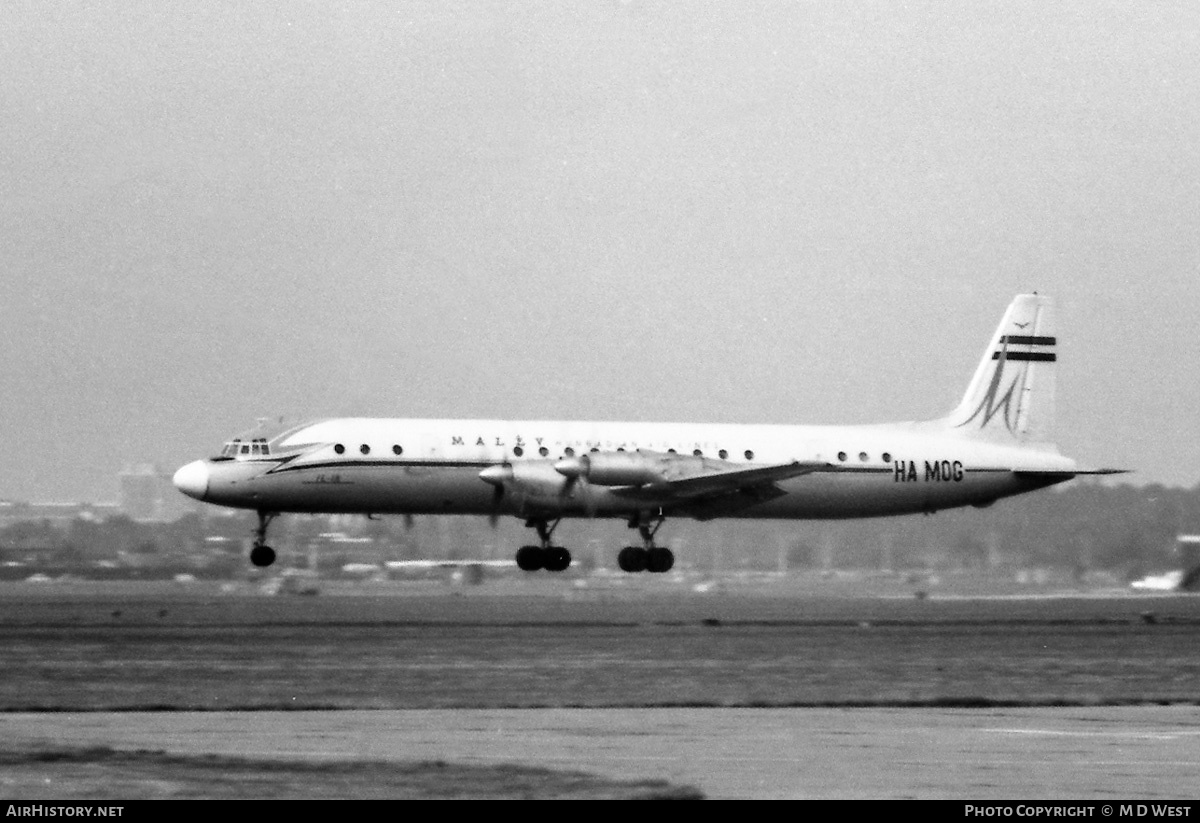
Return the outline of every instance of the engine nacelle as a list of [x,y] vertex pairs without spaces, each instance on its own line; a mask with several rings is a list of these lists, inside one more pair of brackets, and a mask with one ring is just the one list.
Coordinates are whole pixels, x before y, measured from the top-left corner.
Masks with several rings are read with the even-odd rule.
[[555,463],[554,468],[560,475],[572,479],[582,478],[592,484],[603,486],[630,486],[659,485],[694,472],[700,467],[698,459],[655,453],[614,451],[616,452],[596,452],[565,458]]
[[566,477],[552,467],[548,461],[539,461],[535,460],[492,466],[480,472],[480,478],[492,485],[501,487],[522,497],[529,499],[554,499],[563,493],[568,481]]

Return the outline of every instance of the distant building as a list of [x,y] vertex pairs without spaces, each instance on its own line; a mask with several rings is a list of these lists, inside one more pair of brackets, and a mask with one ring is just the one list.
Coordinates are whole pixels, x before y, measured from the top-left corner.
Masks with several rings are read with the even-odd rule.
[[114,504],[72,503],[49,502],[35,503],[16,501],[0,501],[0,527],[19,522],[40,522],[47,521],[53,525],[60,526],[77,519],[96,521],[107,519],[118,512],[118,507]]
[[121,513],[136,521],[147,522],[170,522],[196,509],[194,502],[179,493],[172,484],[169,477],[152,464],[143,463],[127,466],[119,475],[120,500],[118,506]]
[[1176,551],[1182,563],[1183,571],[1179,586],[1184,590],[1195,591],[1200,589],[1200,534],[1177,534]]
[[122,513],[135,520],[150,520],[157,519],[159,506],[162,496],[160,489],[160,480],[156,468],[149,464],[138,464],[124,468],[119,477],[120,499],[119,503]]
[[1176,550],[1180,557],[1183,558],[1185,565],[1192,566],[1200,564],[1200,534],[1178,534],[1177,539]]

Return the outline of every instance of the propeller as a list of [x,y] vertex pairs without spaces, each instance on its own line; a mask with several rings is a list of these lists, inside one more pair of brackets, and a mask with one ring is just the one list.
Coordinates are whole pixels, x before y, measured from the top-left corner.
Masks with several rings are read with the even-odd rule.
[[503,484],[494,486],[492,502],[492,510],[488,516],[488,523],[494,531],[497,527],[500,515],[499,510],[505,492]]
[[552,465],[555,471],[564,476],[566,481],[560,494],[562,499],[574,497],[577,490],[582,490],[585,511],[588,517],[595,517],[596,511],[595,507],[596,503],[595,496],[590,490],[587,475],[589,468],[588,457],[571,455],[563,458]]
[[500,514],[500,506],[505,494],[505,485],[513,479],[513,472],[510,464],[506,463],[487,467],[479,473],[480,479],[493,486],[492,509],[488,516],[489,525],[494,529],[497,527]]
[[505,494],[510,488],[517,493],[518,499],[529,498],[546,502],[555,495],[560,506],[566,507],[568,499],[573,499],[581,488],[585,492],[584,505],[587,516],[595,516],[593,495],[587,492],[586,462],[572,462],[575,458],[565,458],[555,464],[548,461],[530,461],[516,465],[505,463],[485,467],[479,474],[480,479],[494,487],[493,498],[493,518],[498,517]]

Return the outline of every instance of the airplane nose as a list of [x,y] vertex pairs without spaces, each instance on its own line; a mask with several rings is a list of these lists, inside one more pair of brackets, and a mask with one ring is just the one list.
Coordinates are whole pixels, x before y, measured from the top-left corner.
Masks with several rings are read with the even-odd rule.
[[173,477],[173,484],[184,494],[198,500],[203,500],[208,490],[209,476],[209,470],[204,460],[198,460],[187,464],[177,470]]

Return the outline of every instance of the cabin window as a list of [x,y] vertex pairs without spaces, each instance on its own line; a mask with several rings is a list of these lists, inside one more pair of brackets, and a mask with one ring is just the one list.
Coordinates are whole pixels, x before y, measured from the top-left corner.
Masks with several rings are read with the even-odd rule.
[[744,452],[744,456],[747,461],[753,460],[754,456],[754,452],[751,450],[747,450]]
[[723,460],[728,457],[728,452],[724,449],[720,449],[718,453],[719,458]]
[[700,457],[702,457],[703,453],[702,450],[697,448],[693,452],[693,456]]
[[574,456],[575,452],[573,448],[568,446],[564,450],[564,455],[568,457]]
[[360,453],[364,455],[368,455],[371,451],[370,446],[366,444],[362,444],[360,447]]
[[523,456],[523,448],[519,446],[513,447],[513,454],[518,457]]
[[847,453],[841,450],[838,454],[838,459],[843,462],[847,460]]
[[398,456],[403,454],[403,448],[399,445],[393,445],[392,450],[393,454]]
[[861,462],[866,462],[870,459],[868,453],[864,451],[865,452],[860,452],[858,456]]
[[546,457],[549,453],[548,448],[543,446],[538,449],[539,453],[542,457]]
[[338,443],[334,445],[334,449],[335,453],[340,455],[344,453],[345,449],[343,444]]
[[883,461],[888,463],[892,462],[892,458],[889,452],[884,452],[881,457]]

